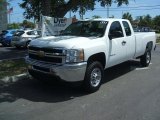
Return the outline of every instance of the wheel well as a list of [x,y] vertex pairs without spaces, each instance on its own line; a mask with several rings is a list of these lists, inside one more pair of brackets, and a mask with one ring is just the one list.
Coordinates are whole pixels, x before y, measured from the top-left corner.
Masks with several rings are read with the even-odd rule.
[[88,58],[87,64],[89,64],[94,61],[99,61],[102,65],[104,69],[106,62],[106,60],[105,53],[101,52],[102,53],[98,53],[93,55]]
[[151,51],[153,46],[153,42],[151,41],[147,43],[146,49],[147,49]]
[[26,41],[29,42],[31,42],[31,40]]

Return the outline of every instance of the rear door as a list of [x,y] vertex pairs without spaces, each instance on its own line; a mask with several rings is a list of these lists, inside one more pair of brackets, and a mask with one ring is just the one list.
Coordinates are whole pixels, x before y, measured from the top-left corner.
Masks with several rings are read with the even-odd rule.
[[123,26],[125,33],[125,39],[127,47],[127,59],[130,59],[134,57],[136,50],[136,46],[135,48],[136,44],[135,46],[136,41],[135,40],[135,36],[132,29],[131,28],[132,26],[126,21],[122,21]]
[[126,59],[127,53],[127,49],[126,42],[122,28],[121,23],[119,21],[115,21],[113,22],[112,23],[110,27],[109,32],[110,33],[108,33],[110,41],[109,43],[110,48],[109,51],[110,49],[109,54],[109,63],[108,65],[109,67],[125,61]]

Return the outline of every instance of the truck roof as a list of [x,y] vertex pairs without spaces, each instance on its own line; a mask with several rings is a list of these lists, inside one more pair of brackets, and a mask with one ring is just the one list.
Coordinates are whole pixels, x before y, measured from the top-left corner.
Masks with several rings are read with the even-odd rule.
[[129,21],[127,19],[123,19],[111,18],[99,18],[95,19],[91,19],[79,20],[80,21]]

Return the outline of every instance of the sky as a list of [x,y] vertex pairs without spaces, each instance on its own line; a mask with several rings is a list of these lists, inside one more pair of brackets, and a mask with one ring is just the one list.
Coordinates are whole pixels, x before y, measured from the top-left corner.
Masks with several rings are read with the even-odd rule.
[[[111,5],[113,6],[109,7],[109,15],[110,17],[114,16],[116,18],[122,18],[122,14],[129,12],[132,16],[134,19],[139,16],[143,16],[148,14],[152,17],[155,17],[156,15],[160,15],[160,0],[129,0],[129,4],[127,5],[122,5],[121,7],[117,7],[116,3]],[[17,22],[22,22],[24,19],[23,15],[24,9],[20,8],[18,4],[22,2],[22,0],[7,0],[10,2],[10,6],[8,6],[8,8],[9,10],[9,7],[13,7],[13,11],[10,15],[10,23]],[[83,18],[92,18],[92,16],[97,15],[103,17],[101,18],[106,18],[107,16],[107,7],[101,7],[99,3],[96,3],[95,8],[95,10],[91,11],[87,11]],[[76,16],[79,20],[79,13],[77,12],[75,13],[71,13],[71,16],[77,15]],[[65,17],[70,17],[70,15],[68,12]],[[33,21],[32,19],[31,21]]]

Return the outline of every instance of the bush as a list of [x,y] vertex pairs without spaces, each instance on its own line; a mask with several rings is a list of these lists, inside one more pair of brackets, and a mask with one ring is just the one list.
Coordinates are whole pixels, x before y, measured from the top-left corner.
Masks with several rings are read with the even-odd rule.
[[0,62],[0,70],[1,68],[0,73],[0,79],[7,76],[11,76],[20,74],[28,72],[27,71],[27,66],[24,60],[25,59],[16,59],[14,60],[5,60]]
[[157,35],[156,36],[156,43],[160,43],[160,34],[159,34]]

